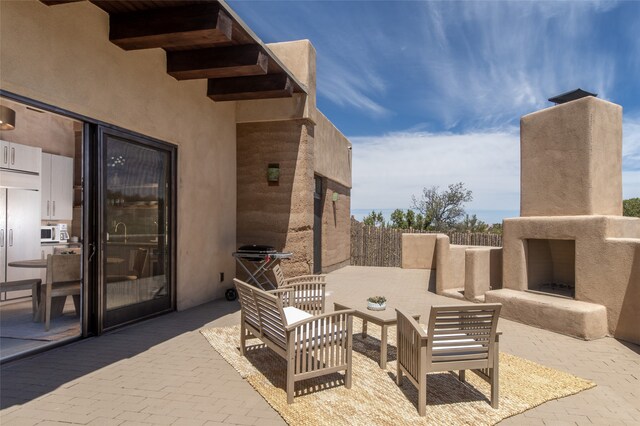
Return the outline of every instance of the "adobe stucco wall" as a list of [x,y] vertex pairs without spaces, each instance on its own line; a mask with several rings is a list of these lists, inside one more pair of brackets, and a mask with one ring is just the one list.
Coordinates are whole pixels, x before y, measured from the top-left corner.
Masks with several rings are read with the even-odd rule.
[[[322,215],[322,270],[326,272],[348,264],[350,253],[350,226],[351,144],[316,107],[316,51],[308,40],[268,44],[268,46],[306,88],[308,96],[296,94],[290,99],[272,99],[237,102],[238,191],[237,245],[250,244],[268,244],[280,250],[293,252],[293,258],[281,263],[286,276],[311,273],[313,269],[314,172],[323,178]],[[280,181],[278,185],[269,185],[266,180],[267,165],[277,163],[280,167]],[[339,200],[335,204],[332,200],[333,191],[339,193]]]
[[565,216],[563,217],[541,217],[513,218],[504,220],[503,247],[503,288],[522,291],[528,288],[527,257],[527,238],[534,236],[539,239],[562,239],[575,241],[575,264],[576,300],[604,305],[607,309],[609,332],[618,338],[640,344],[640,311],[638,307],[640,300],[640,219],[612,216]]
[[[292,259],[282,262],[282,266],[286,276],[290,276],[310,273],[313,256],[313,196],[314,186],[313,163],[313,128],[306,119],[285,121],[238,124],[237,129],[237,242],[238,246],[246,244],[264,244],[274,246],[277,250],[295,253]],[[270,185],[267,179],[267,166],[272,163],[280,164],[280,178],[277,185]]]
[[75,155],[75,138],[74,123],[72,120],[52,114],[46,114],[28,109],[24,105],[5,99],[0,99],[0,104],[8,107],[16,111],[16,116],[18,120],[17,127],[13,130],[0,130],[0,139],[8,141],[42,148],[42,152],[71,157]]
[[[316,111],[316,120],[314,144],[314,172],[323,177],[324,195],[323,200],[322,237],[322,272],[329,272],[349,264],[350,258],[350,193],[352,185],[352,146],[349,141],[320,111]],[[332,202],[333,192],[338,193],[338,201]]]
[[314,151],[314,169],[316,173],[332,180],[348,188],[352,188],[352,145],[346,137],[319,111],[316,112],[316,121]]
[[[184,309],[221,296],[235,274],[235,263],[230,254],[235,250],[236,161],[235,132],[235,103],[214,103],[206,97],[206,81],[177,81],[166,74],[165,53],[160,49],[126,52],[108,41],[109,18],[107,14],[88,2],[83,2],[49,7],[35,0],[22,2],[0,2],[0,85],[2,89],[178,145],[177,301],[178,309]],[[225,272],[226,282],[220,283],[218,279],[220,272]]]
[[594,97],[586,97],[581,99],[541,110],[521,117],[521,216],[622,215],[622,107]]
[[[322,200],[323,205],[322,226],[322,272],[327,273],[348,265],[350,261],[350,247],[351,241],[350,226],[350,188],[344,186],[331,180],[325,178],[323,181],[324,192]],[[333,193],[338,193],[338,201],[332,201]]]
[[436,269],[436,240],[439,234],[421,234],[403,233],[401,242],[402,246],[402,268],[407,269]]

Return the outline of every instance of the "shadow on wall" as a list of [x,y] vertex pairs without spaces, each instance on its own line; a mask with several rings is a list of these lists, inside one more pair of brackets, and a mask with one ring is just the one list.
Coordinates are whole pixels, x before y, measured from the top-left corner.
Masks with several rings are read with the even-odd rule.
[[626,340],[636,342],[640,341],[640,311],[637,306],[640,300],[640,244],[636,244],[628,285],[626,289],[616,330],[615,337],[622,340]]
[[[282,263],[286,275],[298,275],[307,272],[312,258],[313,192],[313,150],[309,139],[313,137],[313,128],[299,121],[238,124],[237,130],[237,245],[258,244],[274,246],[278,251],[289,251],[295,253],[291,259]],[[267,181],[267,165],[275,163],[279,165],[279,179],[277,183]]]

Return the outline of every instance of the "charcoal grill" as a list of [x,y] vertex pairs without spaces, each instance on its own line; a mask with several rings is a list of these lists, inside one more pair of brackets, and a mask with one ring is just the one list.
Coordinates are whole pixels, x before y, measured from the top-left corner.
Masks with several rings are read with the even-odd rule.
[[238,249],[233,255],[237,262],[247,274],[247,282],[257,286],[263,290],[271,289],[275,289],[276,285],[267,277],[267,273],[282,259],[287,259],[292,257],[292,253],[288,252],[278,252],[274,247],[265,245],[245,245],[238,248]]

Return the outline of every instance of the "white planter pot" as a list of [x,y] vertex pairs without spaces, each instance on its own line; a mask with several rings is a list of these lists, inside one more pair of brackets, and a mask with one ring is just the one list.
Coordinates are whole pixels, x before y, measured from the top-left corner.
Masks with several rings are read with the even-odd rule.
[[369,302],[368,300],[367,304],[368,303],[367,309],[375,311],[382,311],[386,309],[386,302],[381,305],[377,303]]

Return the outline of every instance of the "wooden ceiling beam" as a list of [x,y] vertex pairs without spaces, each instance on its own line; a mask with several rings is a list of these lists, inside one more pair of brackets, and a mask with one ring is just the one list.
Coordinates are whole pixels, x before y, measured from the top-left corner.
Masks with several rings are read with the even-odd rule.
[[220,78],[262,75],[267,74],[268,64],[268,57],[259,45],[245,45],[241,46],[220,47],[191,50],[171,51],[167,52],[167,73],[178,80],[209,78]]
[[40,0],[42,3],[48,6],[53,6],[61,4],[71,3],[83,1],[85,0]]
[[261,76],[241,77],[212,79],[208,79],[208,97],[217,102],[226,101],[248,100],[259,99],[292,97],[293,93],[293,83],[286,73],[280,74],[273,74]]
[[232,35],[232,20],[220,7],[218,3],[204,3],[185,6],[153,9],[113,14],[110,17],[110,27],[109,38],[113,43],[126,50],[153,48],[178,48],[188,46],[211,46],[217,44],[230,42]]

